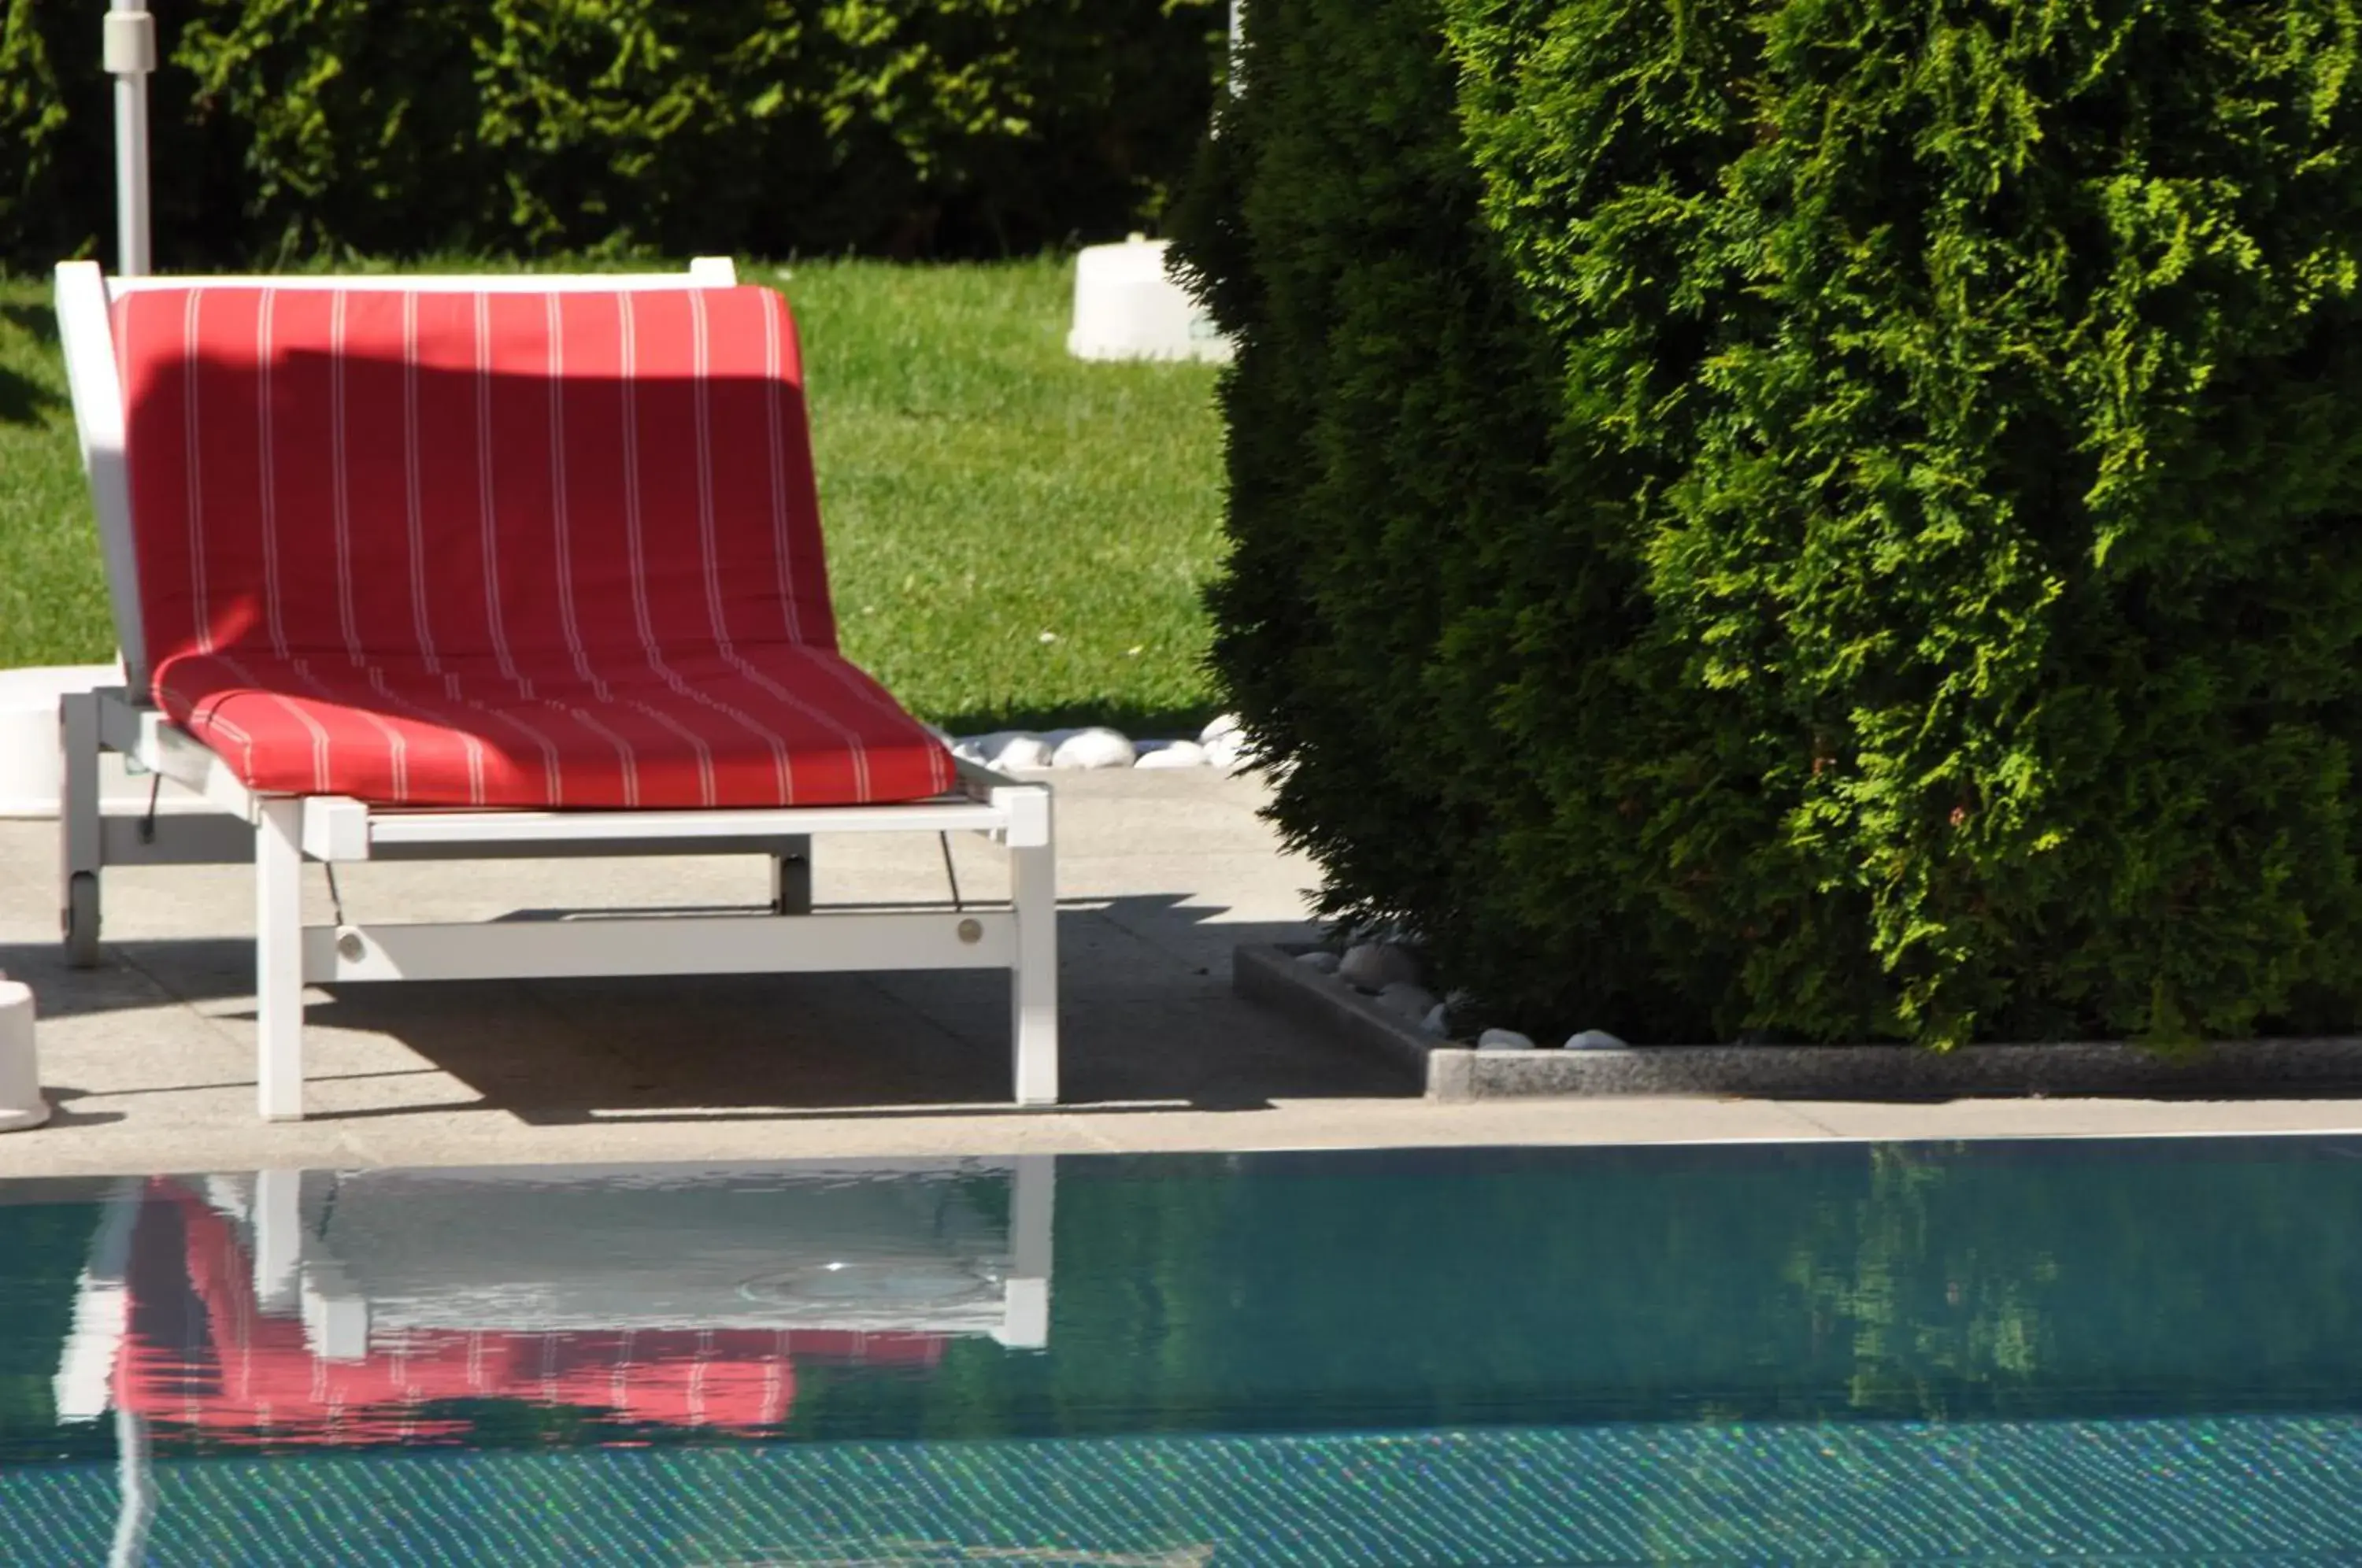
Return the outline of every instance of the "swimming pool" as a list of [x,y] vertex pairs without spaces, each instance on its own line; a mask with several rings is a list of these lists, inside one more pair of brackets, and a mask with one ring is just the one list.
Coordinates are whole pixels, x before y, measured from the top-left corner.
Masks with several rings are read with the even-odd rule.
[[2355,1562],[2362,1543],[2362,1138],[2291,1138],[1082,1158],[689,1169],[288,1173],[0,1187],[0,1557],[11,1562],[924,1564],[1475,1563],[1677,1562]]

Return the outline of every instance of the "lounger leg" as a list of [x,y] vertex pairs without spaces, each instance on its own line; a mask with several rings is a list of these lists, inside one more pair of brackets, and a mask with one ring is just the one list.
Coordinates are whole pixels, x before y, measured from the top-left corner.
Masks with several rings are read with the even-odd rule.
[[99,710],[96,697],[89,693],[67,693],[60,699],[60,733],[61,755],[61,928],[70,966],[89,968],[99,963],[100,877],[103,856],[99,778]]
[[812,909],[812,876],[809,835],[790,841],[771,856],[772,875],[772,910],[775,914],[809,914]]
[[325,1361],[358,1361],[368,1356],[370,1311],[368,1301],[340,1261],[324,1252],[304,1263],[301,1288],[302,1314],[307,1344],[316,1357]]
[[1049,1294],[1054,1237],[1055,1157],[1051,1155],[1018,1156],[1010,1197],[1011,1267],[1005,1286],[1003,1325],[994,1337],[1011,1348],[1046,1348],[1049,1324]]
[[283,1315],[299,1308],[304,1228],[302,1213],[302,1174],[299,1170],[282,1169],[257,1172],[250,1212],[252,1233],[252,1279],[259,1310]]
[[1010,849],[1013,901],[1017,930],[1017,957],[1011,972],[1011,1021],[1016,1103],[1022,1105],[1054,1105],[1059,1100],[1058,1052],[1056,911],[1054,848],[1048,844]]
[[259,1111],[266,1120],[299,1121],[303,1113],[303,985],[301,897],[301,801],[277,797],[261,801],[256,832],[258,1045]]

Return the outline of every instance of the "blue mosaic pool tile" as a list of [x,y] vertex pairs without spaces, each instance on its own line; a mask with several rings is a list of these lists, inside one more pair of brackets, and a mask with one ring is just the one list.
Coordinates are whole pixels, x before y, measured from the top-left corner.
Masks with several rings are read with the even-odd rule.
[[[1394,1433],[1132,1438],[171,1458],[157,1463],[147,1562],[177,1564],[692,1564],[701,1568],[906,1568],[970,1562],[1065,1564],[1076,1568],[1385,1568],[1418,1564],[1838,1562],[2362,1562],[2362,1417],[2271,1417],[2106,1421],[1616,1426]],[[104,1561],[116,1525],[114,1472],[84,1464],[0,1471],[0,1522],[26,1567]]]

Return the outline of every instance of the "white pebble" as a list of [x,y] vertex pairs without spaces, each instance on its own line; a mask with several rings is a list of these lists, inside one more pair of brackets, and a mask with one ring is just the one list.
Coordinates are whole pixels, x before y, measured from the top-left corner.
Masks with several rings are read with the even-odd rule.
[[1617,1050],[1628,1048],[1626,1042],[1604,1031],[1592,1029],[1580,1032],[1569,1037],[1564,1043],[1563,1050]]
[[1397,982],[1383,988],[1376,999],[1380,1006],[1409,1019],[1422,1019],[1440,1005],[1438,999],[1423,987],[1408,982]]
[[1192,741],[1145,741],[1138,744],[1136,766],[1144,768],[1199,767],[1206,764],[1207,755],[1204,749]]
[[1038,642],[1044,646],[1055,643],[1059,639],[1056,633],[1047,630],[1043,630],[1038,636]]
[[1043,736],[1021,732],[1009,735],[992,755],[989,766],[999,771],[1043,769],[1052,766],[1053,748]]
[[1437,1037],[1448,1037],[1450,1006],[1448,1002],[1440,1002],[1423,1017],[1420,1025],[1422,1032]]
[[1396,983],[1417,983],[1419,969],[1412,956],[1402,949],[1386,944],[1365,943],[1350,947],[1343,955],[1337,973],[1358,988],[1375,993]]
[[1337,972],[1340,962],[1339,954],[1324,949],[1317,949],[1296,955],[1296,962],[1324,975],[1332,975]]
[[1522,1032],[1500,1028],[1486,1028],[1479,1036],[1476,1049],[1489,1051],[1519,1051],[1535,1049],[1535,1043],[1531,1038]]
[[1209,721],[1202,729],[1198,738],[1199,745],[1210,746],[1217,739],[1237,734],[1242,728],[1241,719],[1234,713],[1223,713]]
[[963,737],[956,743],[955,749],[962,745],[974,750],[987,762],[993,756],[1010,740],[1026,732],[1011,730],[1003,730]]
[[1208,764],[1227,773],[1233,773],[1253,761],[1256,754],[1242,736],[1233,734],[1219,736],[1204,745]]
[[1118,731],[1106,728],[1091,728],[1079,731],[1056,745],[1052,764],[1060,768],[1095,769],[1134,766],[1135,755],[1131,742]]

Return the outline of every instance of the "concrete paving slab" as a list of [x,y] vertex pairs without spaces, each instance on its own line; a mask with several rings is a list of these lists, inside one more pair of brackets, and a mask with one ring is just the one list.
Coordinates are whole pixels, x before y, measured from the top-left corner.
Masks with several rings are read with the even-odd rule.
[[[1313,867],[1276,847],[1256,781],[1177,771],[1057,776],[1067,1105],[1046,1113],[1007,1107],[1006,982],[986,974],[762,977],[344,987],[316,993],[307,1029],[312,1117],[302,1124],[265,1125],[253,1115],[250,874],[237,867],[125,868],[107,877],[105,966],[67,970],[56,940],[54,823],[0,822],[0,966],[35,988],[45,1075],[59,1110],[48,1128],[0,1137],[0,1176],[289,1167],[1292,1148],[2345,1129],[2362,1124],[2362,1105],[2333,1098],[2268,1101],[1992,1100],[1899,1104],[1643,1096],[1440,1105],[1420,1099],[1413,1077],[1230,993],[1229,955],[1241,942],[1300,942]],[[745,908],[767,896],[767,867],[756,857],[369,865],[338,877],[348,913],[400,919],[460,919],[557,907]],[[822,902],[949,903],[941,844],[918,837],[822,841],[814,878]],[[997,851],[958,837],[951,845],[962,896],[984,900],[1006,893]],[[327,879],[314,867],[305,886],[312,919],[329,918]]]

